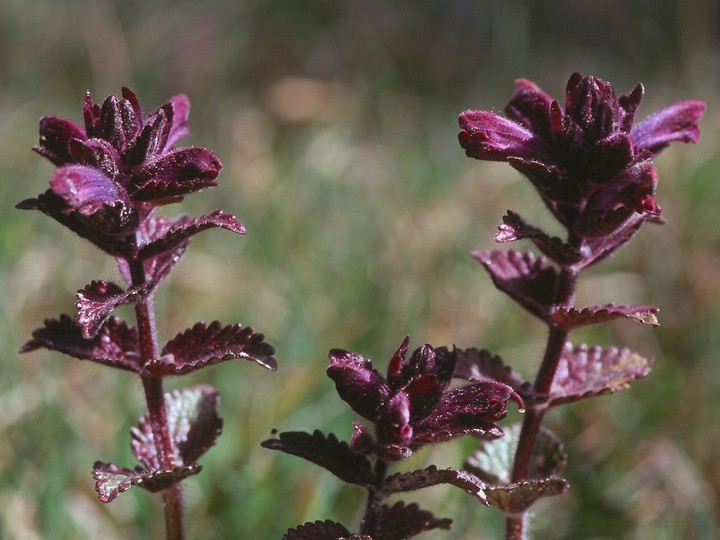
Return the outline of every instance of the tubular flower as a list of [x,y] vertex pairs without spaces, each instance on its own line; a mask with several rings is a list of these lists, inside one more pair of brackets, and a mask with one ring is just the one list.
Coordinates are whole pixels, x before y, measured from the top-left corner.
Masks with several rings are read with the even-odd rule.
[[175,148],[174,144],[188,133],[189,99],[183,95],[176,96],[151,114],[144,116],[136,95],[129,88],[122,88],[122,98],[110,96],[101,105],[93,103],[89,91],[85,95],[83,106],[84,127],[59,117],[43,117],[40,122],[40,143],[33,149],[58,167],[50,179],[50,189],[36,199],[29,199],[19,204],[18,208],[41,210],[78,234],[89,239],[106,251],[115,254],[121,250],[122,239],[136,232],[157,205],[178,201],[185,195],[216,184],[215,179],[223,165],[211,150],[198,147]]
[[467,155],[476,159],[508,162],[531,181],[550,210],[575,239],[590,238],[609,235],[631,219],[647,220],[660,217],[661,211],[654,197],[658,177],[651,159],[671,142],[697,142],[699,135],[698,122],[704,113],[705,105],[697,101],[683,101],[665,109],[634,125],[634,119],[643,94],[643,87],[639,84],[629,93],[617,98],[610,84],[592,76],[583,77],[575,72],[568,81],[564,108],[527,79],[518,81],[513,97],[505,110],[506,118],[488,111],[470,110],[461,113],[459,140]]
[[506,404],[510,397],[520,400],[509,386],[495,381],[483,381],[448,390],[457,359],[457,351],[425,345],[419,348],[406,360],[408,341],[407,337],[391,359],[386,379],[373,368],[371,361],[357,354],[338,349],[330,350],[328,376],[335,381],[338,394],[357,413],[375,424],[374,436],[365,425],[357,424],[350,448],[357,454],[377,454],[380,459],[391,461],[406,459],[413,451],[426,444],[441,442],[464,435],[495,439],[503,433],[494,423],[507,415]]

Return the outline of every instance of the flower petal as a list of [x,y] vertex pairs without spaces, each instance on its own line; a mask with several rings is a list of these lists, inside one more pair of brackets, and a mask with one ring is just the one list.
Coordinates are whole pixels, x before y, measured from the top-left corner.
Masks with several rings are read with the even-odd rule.
[[633,127],[631,134],[634,143],[639,147],[647,149],[654,154],[658,154],[671,142],[675,141],[696,143],[699,139],[700,133],[698,122],[704,114],[706,107],[702,102],[689,100],[677,103],[650,116]]
[[172,109],[172,123],[168,135],[165,148],[171,148],[180,139],[188,135],[189,133],[188,121],[190,109],[190,103],[188,97],[183,94],[179,94],[170,99],[169,104]]
[[341,398],[356,412],[367,419],[376,421],[390,395],[390,389],[382,376],[373,369],[370,360],[364,358],[360,355],[339,349],[332,349],[329,354],[330,365],[327,370],[327,374],[336,384],[337,391]]
[[543,143],[537,138],[531,130],[518,123],[487,111],[477,110],[469,110],[460,114],[459,119],[461,130],[458,136],[461,147],[465,149],[467,156],[482,160],[505,161],[511,157],[531,159],[538,159],[545,156],[546,152]]
[[550,111],[553,99],[532,82],[524,79],[515,82],[516,89],[510,102],[505,109],[506,115],[512,120],[521,124],[542,138],[549,140],[552,132]]
[[419,422],[414,423],[415,432],[413,438],[413,444],[423,444],[441,442],[464,435],[470,434],[476,437],[488,437],[495,438],[502,435],[502,431],[494,423],[507,415],[506,405],[509,398],[516,395],[508,385],[494,381],[485,381],[453,389],[445,394],[440,404],[432,414]]
[[86,135],[83,129],[73,122],[59,117],[52,116],[48,117],[44,117],[40,120],[39,127],[40,134],[39,145],[32,149],[47,159],[57,166],[68,164],[74,161],[70,154],[69,147],[70,141],[74,139],[82,140],[86,140]]
[[92,215],[106,205],[112,205],[118,202],[125,204],[129,201],[123,188],[99,170],[93,167],[81,165],[69,165],[58,168],[52,176],[50,182],[52,191],[63,199],[71,210],[75,210],[85,215]]
[[218,184],[214,181],[222,167],[222,163],[213,152],[205,148],[195,147],[174,150],[163,154],[156,159],[148,161],[134,174],[129,187],[133,199],[141,201],[155,201],[188,194]]

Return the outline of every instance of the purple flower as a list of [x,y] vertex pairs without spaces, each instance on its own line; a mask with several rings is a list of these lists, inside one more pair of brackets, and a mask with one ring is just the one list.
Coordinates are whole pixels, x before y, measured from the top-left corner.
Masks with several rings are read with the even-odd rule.
[[[148,220],[155,206],[178,201],[185,195],[216,184],[215,179],[223,165],[210,149],[196,147],[176,148],[174,144],[188,133],[189,99],[183,95],[176,96],[151,114],[144,116],[136,96],[129,88],[122,88],[122,98],[110,95],[102,105],[93,103],[89,91],[85,95],[83,107],[84,127],[59,117],[43,117],[40,122],[40,144],[33,149],[58,167],[50,179],[50,189],[36,199],[28,199],[17,206],[22,209],[39,209],[111,254],[120,254],[127,241]],[[147,230],[140,233],[147,237]]]
[[617,98],[612,85],[592,76],[584,77],[575,72],[568,81],[564,108],[530,81],[517,81],[515,94],[505,110],[507,119],[488,111],[468,110],[460,115],[459,141],[469,157],[493,161],[506,161],[530,179],[550,210],[575,238],[589,238],[609,235],[632,218],[644,220],[659,216],[661,211],[654,197],[658,175],[650,160],[672,141],[697,142],[699,135],[698,122],[704,113],[705,104],[695,101],[683,101],[663,110],[633,126],[633,121],[643,93],[643,87],[639,84],[629,93]]
[[508,385],[492,381],[478,382],[448,390],[457,359],[457,351],[425,345],[419,348],[406,360],[409,341],[407,337],[391,359],[386,379],[373,368],[371,361],[357,354],[338,349],[329,352],[330,366],[327,371],[329,377],[335,381],[338,394],[354,411],[375,424],[374,436],[365,425],[357,424],[350,448],[357,454],[376,454],[385,461],[394,461],[408,458],[413,451],[426,444],[445,441],[464,435],[486,438],[500,437],[503,432],[494,424],[506,415],[506,402],[511,397],[521,401]]

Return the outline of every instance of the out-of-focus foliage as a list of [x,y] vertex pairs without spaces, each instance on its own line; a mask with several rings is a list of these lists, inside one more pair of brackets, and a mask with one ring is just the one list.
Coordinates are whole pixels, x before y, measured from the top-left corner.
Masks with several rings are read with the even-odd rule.
[[[215,230],[198,237],[158,299],[161,334],[167,338],[199,319],[254,325],[276,346],[280,369],[274,374],[230,361],[182,381],[183,385],[207,382],[220,389],[224,434],[203,459],[204,472],[187,480],[186,503],[191,538],[278,538],[285,529],[325,518],[353,524],[361,507],[360,493],[306,463],[259,447],[272,430],[322,430],[349,439],[352,419],[324,373],[329,348],[339,347],[381,359],[408,333],[413,343],[488,348],[529,377],[542,354],[544,328],[497,291],[469,251],[492,249],[496,225],[508,208],[552,222],[525,181],[508,167],[469,161],[457,144],[457,114],[467,108],[503,109],[516,78],[529,78],[557,96],[572,71],[598,75],[623,93],[642,81],[647,91],[637,118],[685,97],[708,102],[700,145],[672,148],[656,161],[660,176],[657,198],[669,223],[647,229],[581,284],[582,300],[660,305],[659,330],[620,322],[583,334],[586,342],[629,347],[657,361],[651,374],[628,391],[556,410],[547,423],[566,443],[570,491],[542,503],[536,517],[537,538],[713,538],[718,535],[720,475],[716,457],[720,436],[716,418],[720,393],[720,120],[716,107],[720,89],[720,7],[712,0],[644,0],[636,2],[578,0],[322,1],[220,1],[4,0],[0,5],[0,280],[4,297],[0,305],[0,538],[148,538],[162,529],[156,501],[146,492],[126,492],[110,505],[97,503],[90,469],[95,460],[132,463],[129,429],[143,413],[141,390],[134,376],[47,352],[19,356],[17,351],[48,313],[73,312],[74,292],[99,274],[117,280],[117,272],[101,254],[43,216],[15,211],[14,204],[45,189],[52,167],[33,153],[39,116],[58,115],[75,120],[86,88],[99,99],[129,85],[151,109],[181,91],[192,101],[190,143],[212,148],[225,163],[219,186],[183,203],[180,211],[197,214],[219,207],[238,215],[249,231],[246,238]],[[421,506],[455,521],[447,538],[498,538],[503,519],[456,490],[436,488],[418,496]],[[458,467],[477,446],[465,440],[452,448],[422,451],[412,466]]]

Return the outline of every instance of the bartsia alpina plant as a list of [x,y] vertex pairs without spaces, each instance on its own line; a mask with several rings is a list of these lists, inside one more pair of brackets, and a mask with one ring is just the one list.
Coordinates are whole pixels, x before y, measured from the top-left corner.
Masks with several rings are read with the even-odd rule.
[[[264,442],[262,446],[298,456],[325,468],[345,482],[359,486],[367,491],[366,507],[357,534],[376,540],[398,540],[414,536],[424,531],[449,528],[452,520],[435,518],[432,513],[400,500],[391,506],[382,502],[391,495],[441,484],[453,485],[461,488],[484,504],[489,504],[486,484],[468,471],[431,466],[425,469],[390,474],[391,465],[407,459],[424,445],[441,443],[467,434],[486,441],[500,437],[504,434],[495,423],[507,415],[506,405],[509,397],[523,403],[509,385],[495,381],[478,381],[451,387],[451,378],[473,371],[460,351],[423,345],[407,357],[409,342],[407,337],[391,358],[385,378],[374,368],[371,361],[358,354],[338,349],[330,350],[327,374],[335,383],[338,394],[355,412],[367,420],[372,427],[362,423],[354,423],[354,434],[349,444],[338,440],[334,434],[295,432],[284,432]],[[285,540],[351,538],[351,532],[342,524],[327,520],[307,523],[286,533]],[[457,370],[460,358],[465,367]]]
[[[527,80],[519,81],[514,95],[505,110],[506,118],[488,111],[466,111],[460,115],[459,143],[470,158],[506,162],[528,178],[554,217],[566,230],[565,238],[553,237],[525,221],[518,213],[508,211],[495,238],[501,243],[529,238],[542,253],[497,250],[477,252],[472,255],[487,269],[495,286],[549,326],[547,345],[533,382],[526,381],[498,357],[492,357],[485,351],[470,352],[477,358],[478,376],[491,376],[512,386],[528,406],[522,425],[510,429],[511,436],[487,445],[471,458],[468,465],[478,476],[518,487],[499,507],[507,514],[506,539],[526,538],[529,505],[515,497],[535,491],[548,495],[561,494],[567,487],[557,475],[565,459],[557,437],[541,426],[545,413],[552,407],[626,388],[632,381],[647,374],[653,361],[624,348],[574,345],[568,340],[569,333],[576,328],[622,318],[656,326],[658,309],[651,306],[606,305],[578,307],[573,302],[580,271],[600,261],[628,242],[644,222],[663,223],[662,212],[654,197],[659,177],[651,160],[672,142],[698,142],[699,123],[706,106],[698,101],[682,101],[635,124],[635,118],[644,90],[639,84],[629,93],[617,97],[611,84],[594,77],[574,73],[567,83],[564,106]],[[497,467],[499,454],[510,467]]]
[[[148,409],[132,432],[131,451],[143,465],[130,469],[98,461],[92,468],[99,500],[107,503],[132,486],[163,493],[167,538],[183,538],[181,480],[202,470],[197,461],[216,441],[223,426],[217,412],[219,394],[207,384],[163,393],[164,377],[183,375],[231,358],[243,358],[275,371],[274,349],[250,327],[200,322],[161,345],[157,334],[153,297],[156,290],[184,254],[194,234],[210,228],[220,228],[244,235],[245,229],[235,217],[218,210],[199,217],[168,217],[158,214],[158,207],[180,201],[185,196],[214,185],[222,166],[217,156],[207,148],[174,146],[188,131],[189,100],[180,94],[149,115],[144,115],[135,93],[123,87],[121,97],[109,96],[100,106],[86,92],[83,105],[84,126],[59,117],[45,117],[40,120],[40,144],[33,149],[57,166],[45,193],[16,205],[21,209],[41,211],[115,259],[124,285],[105,280],[93,281],[76,294],[77,315],[48,319],[22,348],[22,352],[45,348],[103,365],[136,373],[141,378]],[[128,304],[134,306],[136,325],[132,325],[111,315],[117,306]]]

